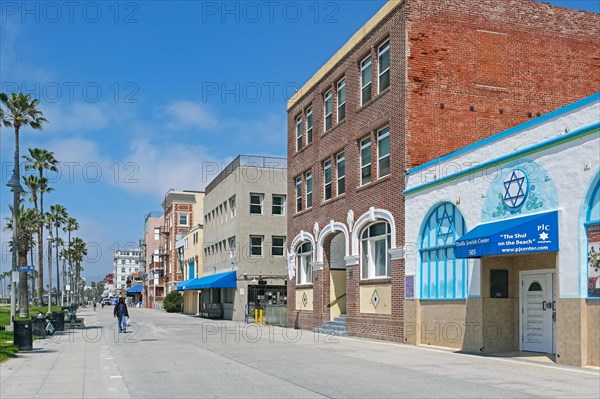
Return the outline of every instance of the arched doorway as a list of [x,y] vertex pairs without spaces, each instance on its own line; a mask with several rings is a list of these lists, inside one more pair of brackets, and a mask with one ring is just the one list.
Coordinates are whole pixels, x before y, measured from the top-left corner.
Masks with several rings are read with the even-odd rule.
[[343,231],[336,234],[332,235],[330,239],[326,241],[325,255],[329,265],[330,275],[329,288],[329,297],[328,306],[330,313],[330,320],[334,320],[338,316],[346,314],[346,265],[345,261],[346,247],[346,240]]

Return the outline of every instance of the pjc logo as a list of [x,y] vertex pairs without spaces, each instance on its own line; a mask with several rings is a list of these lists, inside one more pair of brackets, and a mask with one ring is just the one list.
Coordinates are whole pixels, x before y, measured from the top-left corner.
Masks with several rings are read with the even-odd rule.
[[539,242],[547,242],[549,236],[548,232],[550,231],[550,225],[546,224],[542,224],[537,226],[537,230],[539,234]]

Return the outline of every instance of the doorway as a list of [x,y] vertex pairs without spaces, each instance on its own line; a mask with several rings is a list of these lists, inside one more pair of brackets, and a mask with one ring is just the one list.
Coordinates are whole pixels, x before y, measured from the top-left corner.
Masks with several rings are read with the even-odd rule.
[[344,256],[345,254],[345,237],[343,233],[338,233],[331,239],[328,253],[327,251],[330,271],[330,292],[328,305],[330,312],[330,320],[333,320],[337,317],[346,313],[346,268]]
[[556,337],[555,332],[556,310],[555,286],[556,270],[536,270],[534,271],[520,271],[520,297],[519,301],[520,313],[520,350],[525,351],[537,352],[554,354],[556,351]]

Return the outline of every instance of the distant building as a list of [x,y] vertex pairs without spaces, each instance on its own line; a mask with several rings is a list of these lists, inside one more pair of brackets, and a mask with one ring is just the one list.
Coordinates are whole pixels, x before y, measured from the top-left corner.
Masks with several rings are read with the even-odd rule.
[[200,289],[201,316],[240,321],[244,319],[244,312],[247,304],[251,316],[254,309],[264,309],[267,305],[286,304],[286,222],[287,206],[286,195],[287,159],[281,158],[239,155],[207,186],[204,201],[204,231],[203,254],[204,258],[203,277],[189,282],[182,290],[186,291]]
[[114,251],[113,269],[114,283],[113,296],[125,296],[125,291],[127,287],[127,278],[133,273],[140,272],[141,256],[141,252],[139,248],[132,248],[130,249],[119,249]]
[[143,242],[143,251],[144,285],[142,298],[144,307],[153,308],[162,306],[164,295],[164,265],[163,258],[166,253],[165,244],[166,241],[164,235],[160,235],[161,229],[164,225],[164,218],[162,212],[150,212],[145,216]]

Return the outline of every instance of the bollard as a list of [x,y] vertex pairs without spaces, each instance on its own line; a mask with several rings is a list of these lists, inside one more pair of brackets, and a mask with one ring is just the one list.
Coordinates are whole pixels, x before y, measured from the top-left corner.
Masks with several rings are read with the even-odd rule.
[[259,315],[260,320],[260,324],[264,324],[263,321],[263,311],[261,308]]
[[256,308],[254,314],[254,319],[255,323],[258,323],[258,311]]

